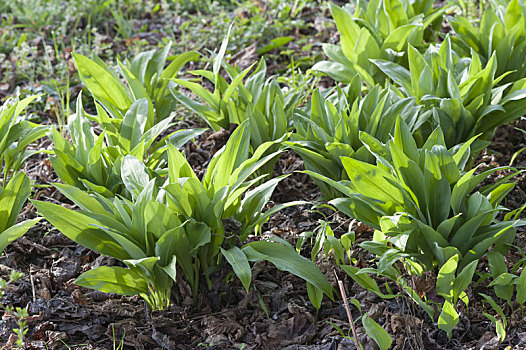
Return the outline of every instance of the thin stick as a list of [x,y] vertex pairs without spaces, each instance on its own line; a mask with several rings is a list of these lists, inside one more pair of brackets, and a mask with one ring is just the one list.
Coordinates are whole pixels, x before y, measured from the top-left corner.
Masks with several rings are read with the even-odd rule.
[[30,277],[30,281],[32,289],[33,304],[34,303],[36,303],[36,291],[33,274],[33,266],[31,263],[30,268],[30,273],[29,271]]
[[339,287],[342,299],[343,300],[346,311],[350,325],[353,335],[356,347],[358,350],[362,348],[358,340],[357,334],[355,329],[353,320],[348,301],[346,295],[345,289],[343,283],[338,277],[335,270],[333,270],[334,273]]

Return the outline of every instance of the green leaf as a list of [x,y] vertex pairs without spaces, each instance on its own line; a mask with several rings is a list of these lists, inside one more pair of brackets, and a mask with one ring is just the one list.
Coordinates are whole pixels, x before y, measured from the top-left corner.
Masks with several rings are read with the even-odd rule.
[[506,334],[505,328],[502,321],[501,320],[497,320],[497,321],[495,324],[496,328],[496,332],[499,337],[499,339],[501,343],[505,340]]
[[340,267],[357,283],[362,287],[374,293],[383,298],[395,297],[393,296],[386,295],[381,292],[377,284],[374,279],[370,277],[367,273],[359,273],[360,269],[356,267],[348,265],[341,265]]
[[272,39],[270,43],[264,46],[262,49],[258,50],[258,55],[262,55],[272,50],[280,47],[286,44],[295,39],[295,37],[290,36],[286,36],[284,37],[279,37]]
[[172,258],[169,263],[165,266],[161,266],[161,269],[167,273],[168,275],[174,282],[177,281],[177,259],[175,255],[173,255]]
[[270,262],[276,266],[280,271],[287,271],[305,280],[321,290],[333,301],[333,288],[319,269],[313,262],[299,255],[293,248],[277,243],[265,241],[258,241],[249,243],[242,248],[249,261],[265,260]]
[[223,40],[217,55],[214,59],[213,62],[213,72],[216,80],[215,81],[215,85],[217,86],[219,72],[221,68],[221,66],[228,44],[229,38],[233,24],[233,22],[229,27],[228,31],[226,35]]
[[193,129],[181,129],[176,131],[169,136],[169,140],[168,142],[176,148],[180,148],[184,146],[187,142],[197,137],[207,130],[207,128],[195,128]]
[[506,317],[501,307],[489,296],[485,294],[481,293],[479,293],[485,300],[488,304],[489,303],[492,308],[498,313],[502,320],[504,324],[504,329],[507,326]]
[[344,167],[350,179],[353,183],[353,187],[359,190],[360,193],[366,196],[385,203],[387,208],[400,206],[404,201],[403,194],[399,187],[394,185],[397,181],[391,174],[379,167],[369,164],[347,157],[342,157],[341,160]]
[[124,248],[112,238],[112,234],[104,231],[98,227],[104,227],[103,223],[81,212],[70,210],[58,205],[50,203],[38,201],[32,201],[39,212],[54,226],[67,237],[80,244],[99,253],[123,260],[132,258]]
[[[244,78],[253,67],[256,63],[255,63],[250,66],[237,75],[232,81],[231,83],[225,91],[222,98],[221,103],[227,103],[235,92],[238,87],[242,83]],[[238,123],[244,121],[242,120],[238,121],[232,120],[229,121],[232,123],[236,122]]]
[[77,187],[65,184],[55,183],[53,186],[59,190],[63,195],[73,202],[83,210],[102,214],[106,212],[106,210],[103,204],[93,196],[89,195],[87,192],[83,191]]
[[95,98],[111,104],[121,110],[127,110],[132,103],[127,94],[124,84],[117,79],[103,67],[84,56],[79,54],[73,54],[80,77]]
[[150,176],[148,174],[146,166],[134,156],[128,155],[124,157],[121,166],[121,172],[122,180],[129,192],[133,194],[137,197],[148,184],[150,180]]
[[229,180],[232,173],[248,158],[250,131],[247,120],[240,125],[236,129],[224,147],[214,155],[203,179],[203,185],[207,188],[212,188],[216,191],[229,184]]
[[129,152],[138,145],[145,131],[153,126],[153,120],[149,121],[148,102],[144,97],[135,101],[126,112],[119,129],[119,145],[126,153]]
[[349,84],[356,72],[347,66],[343,64],[338,62],[326,61],[320,61],[314,65],[311,69],[314,71],[318,71],[326,74],[336,81],[346,84]]
[[451,339],[452,335],[452,331],[455,326],[459,323],[459,316],[452,303],[447,300],[443,304],[441,313],[438,320],[438,325],[439,329],[446,331],[448,338]]
[[323,291],[317,288],[313,285],[308,282],[307,283],[307,291],[309,298],[309,299],[314,307],[318,310],[320,309],[323,297]]
[[251,269],[246,256],[240,248],[235,246],[227,250],[220,248],[223,255],[232,267],[235,273],[241,281],[248,294],[252,276]]
[[337,6],[331,3],[331,7],[330,7],[332,16],[335,20],[338,31],[340,34],[340,38],[343,52],[347,58],[351,59],[354,55],[353,51],[354,51],[357,38],[358,38],[360,33],[360,29],[358,25],[353,21],[351,14],[344,9]]
[[478,262],[478,260],[474,260],[469,264],[465,267],[462,270],[457,276],[455,280],[453,289],[454,293],[454,297],[453,300],[456,301],[468,287],[471,282],[472,282],[473,278]]
[[122,75],[125,79],[130,89],[133,96],[133,100],[146,99],[147,101],[147,113],[149,122],[147,127],[151,127],[152,123],[154,122],[155,116],[153,105],[151,98],[142,82],[140,81],[118,60],[119,68]]
[[407,24],[397,28],[388,35],[385,39],[382,45],[382,50],[391,49],[398,52],[407,49],[407,41],[410,35],[414,33],[416,28],[418,31],[418,26],[414,24]]
[[523,269],[519,277],[515,281],[517,293],[516,294],[516,299],[519,304],[522,305],[526,302],[526,269],[523,268]]
[[18,172],[8,182],[3,189],[0,187],[0,232],[14,225],[23,206],[29,196],[31,189],[29,178],[22,172]]
[[103,266],[98,268],[90,270],[82,274],[76,279],[75,283],[83,287],[98,290],[107,293],[115,293],[123,295],[132,296],[142,293],[148,293],[148,286],[144,277],[135,272],[125,268],[119,267],[111,267]]
[[2,232],[0,232],[0,253],[4,250],[6,246],[15,240],[23,235],[33,226],[43,218],[35,218],[37,219],[27,220],[14,225],[8,228]]
[[436,283],[437,293],[438,294],[451,301],[453,297],[453,289],[455,278],[455,274],[457,266],[459,259],[459,255],[457,254],[452,257],[440,268]]
[[504,273],[507,273],[508,269],[506,265],[506,260],[503,254],[502,254],[498,252],[488,252],[487,255],[488,262],[490,266],[490,268],[493,278],[495,278],[500,275]]
[[[198,83],[191,82],[181,79],[172,79],[173,82],[186,88],[190,90],[199,97],[207,102],[213,109],[203,106],[205,105],[198,104],[194,101],[190,99],[186,106],[196,111],[197,113],[201,112],[214,111],[218,112],[220,104],[220,100],[218,97],[211,93]],[[184,96],[179,94],[172,86],[170,89],[175,98],[179,99],[182,104],[188,99],[184,99]]]
[[405,68],[395,63],[388,61],[377,59],[371,59],[370,61],[373,63],[383,72],[396,83],[398,84],[406,90],[408,95],[412,95],[411,75],[409,71]]
[[164,95],[170,79],[175,78],[180,69],[187,63],[198,58],[200,54],[197,52],[186,52],[176,56],[172,61],[164,70],[161,75],[161,79],[162,81],[161,86],[155,98],[160,98]]
[[377,343],[381,350],[385,350],[389,349],[392,343],[392,339],[386,331],[365,313],[362,318],[362,323],[369,337],[373,339]]

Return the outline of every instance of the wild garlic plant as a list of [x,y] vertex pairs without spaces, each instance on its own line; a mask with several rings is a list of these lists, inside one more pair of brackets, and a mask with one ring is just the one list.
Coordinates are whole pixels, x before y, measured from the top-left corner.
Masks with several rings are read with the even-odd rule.
[[[180,148],[188,141],[202,133],[206,129],[182,129],[172,132],[158,140],[159,135],[172,125],[173,116],[164,119],[158,123],[148,128],[148,100],[144,98],[136,100],[126,112],[122,119],[110,118],[103,106],[97,105],[97,116],[92,116],[84,112],[81,95],[77,99],[76,112],[68,118],[68,129],[71,139],[71,143],[55,129],[50,136],[54,145],[54,155],[49,157],[52,166],[59,177],[64,183],[99,193],[107,197],[112,197],[118,194],[130,199],[131,195],[122,180],[121,175],[122,162],[125,156],[130,155],[144,161],[151,175],[160,177],[164,175],[167,162],[166,150],[168,143]],[[96,120],[102,128],[102,132],[97,133],[91,124],[91,120]]]
[[[340,157],[347,156],[373,164],[376,160],[359,138],[360,131],[366,132],[384,142],[388,140],[394,129],[396,119],[399,115],[410,124],[413,130],[418,130],[421,124],[425,121],[425,117],[420,114],[421,107],[416,105],[413,98],[400,98],[392,89],[383,89],[377,85],[362,97],[362,80],[356,74],[350,84],[342,89],[338,87],[331,93],[314,91],[308,104],[302,108],[296,109],[293,120],[296,131],[291,136],[291,141],[286,144],[298,153],[303,160],[306,169],[328,177],[336,181],[348,179],[342,163]],[[313,178],[326,198],[335,198],[341,195],[336,189],[315,178]]]
[[526,78],[499,86],[506,74],[498,76],[496,74],[499,63],[495,54],[492,55],[487,64],[483,65],[478,55],[475,54],[471,57],[459,57],[453,50],[449,35],[440,45],[432,45],[423,55],[414,47],[408,47],[409,69],[387,60],[371,60],[374,64],[388,76],[398,87],[399,93],[406,97],[414,97],[417,104],[423,106],[423,110],[431,114],[415,134],[418,144],[422,145],[437,126],[441,127],[447,147],[451,147],[467,141],[476,135],[483,134],[471,145],[474,156],[487,146],[497,127],[514,121],[526,113]]
[[388,60],[407,67],[407,51],[409,45],[425,50],[428,44],[437,41],[435,33],[441,24],[443,15],[447,7],[433,8],[433,1],[428,0],[420,1],[396,0],[377,0],[367,1],[361,0],[356,2],[354,13],[349,7],[340,7],[331,3],[331,12],[340,35],[341,46],[330,44],[324,44],[323,49],[329,60],[320,62],[314,65],[312,69],[325,73],[338,82],[349,83],[355,74],[359,74],[367,86],[371,88],[378,84],[385,86],[387,76],[372,63],[370,59],[381,59]]
[[[281,269],[297,275],[332,298],[332,287],[313,262],[298,255],[290,244],[278,238],[251,242],[247,238],[274,213],[286,207],[305,202],[293,202],[278,205],[264,212],[264,208],[281,177],[266,181],[251,189],[257,183],[263,180],[265,176],[253,177],[255,171],[282,151],[264,155],[274,142],[264,143],[249,157],[249,123],[244,121],[235,131],[226,145],[215,154],[202,180],[196,176],[188,162],[175,146],[168,144],[168,172],[165,180],[152,177],[146,165],[132,155],[125,155],[121,165],[122,182],[131,196],[131,200],[119,196],[107,198],[97,193],[90,194],[72,185],[55,184],[56,188],[82,209],[74,211],[52,203],[34,201],[34,205],[50,223],[75,242],[106,255],[114,257],[126,264],[127,268],[104,266],[84,273],[77,280],[77,284],[90,288],[127,295],[141,295],[153,310],[163,309],[170,304],[170,291],[179,270],[191,286],[196,301],[201,280],[211,287],[212,275],[219,267],[224,256],[248,291],[251,280],[250,261],[267,260]],[[233,222],[232,229],[225,225],[226,220]]]
[[[147,99],[147,109],[146,128],[149,129],[170,116],[174,110],[175,101],[168,89],[169,80],[176,77],[182,67],[187,63],[200,57],[197,52],[187,52],[170,58],[169,52],[172,45],[170,41],[162,50],[157,51],[153,50],[140,53],[125,65],[119,61],[119,74],[113,70],[99,58],[95,56],[92,60],[80,54],[74,54],[76,65],[81,79],[95,100],[104,107],[110,118],[122,120],[134,102],[140,99]],[[167,60],[172,61],[165,67]],[[122,76],[126,84],[121,81]]]
[[[491,248],[493,254],[505,255],[514,240],[516,227],[526,225],[526,221],[507,215],[500,221],[496,217],[505,210],[500,204],[515,185],[507,180],[520,172],[512,169],[512,175],[504,177],[495,183],[476,189],[489,175],[506,167],[487,170],[475,175],[476,169],[464,169],[470,156],[470,146],[475,140],[477,135],[460,146],[448,149],[441,128],[437,127],[422,148],[418,147],[406,123],[398,117],[393,137],[385,144],[364,132],[360,133],[360,138],[377,160],[376,166],[348,157],[342,157],[342,162],[351,181],[338,182],[312,172],[307,173],[337,188],[344,196],[330,202],[343,212],[375,229],[373,240],[359,245],[377,256],[376,269],[360,270],[353,266],[344,268],[359,284],[368,285],[362,277],[366,272],[385,276],[397,282],[405,273],[416,276],[429,271],[438,272],[436,292],[446,299],[439,320],[439,328],[445,329],[450,337],[452,328],[458,323],[458,315],[454,308],[459,299],[466,300],[467,296],[464,291],[471,281],[479,259],[485,257]],[[433,320],[433,310],[420,301],[420,303]]]
[[[195,82],[190,79],[173,79],[169,86],[172,93],[177,100],[204,120],[213,130],[228,129],[231,124],[239,125],[248,119],[251,130],[250,138],[251,152],[255,151],[263,143],[288,138],[288,133],[292,127],[292,117],[295,109],[304,99],[305,84],[294,87],[282,88],[275,77],[267,77],[267,66],[263,57],[255,68],[255,63],[242,71],[238,66],[231,66],[223,59],[228,42],[228,34],[224,40],[219,52],[213,59],[213,71],[205,70],[190,71],[199,81],[207,80],[214,85],[213,91],[209,91],[199,82]],[[179,86],[186,88],[199,97],[200,102],[193,100],[176,89]],[[260,172],[270,175],[277,158],[262,168]],[[220,74],[221,68],[227,73],[230,83]],[[273,146],[272,151],[278,149]]]
[[31,150],[27,147],[46,135],[49,130],[49,126],[35,124],[22,115],[23,111],[39,96],[30,96],[20,101],[8,100],[0,107],[0,164],[2,171],[1,183],[5,186],[8,179],[21,169],[24,162],[30,157],[35,154],[44,152],[41,150]]
[[0,252],[4,250],[7,245],[24,234],[42,218],[19,221],[19,215],[31,193],[31,182],[28,176],[20,170],[24,162],[31,156],[42,151],[27,149],[28,146],[44,136],[48,130],[48,126],[36,125],[20,115],[31,102],[39,96],[32,96],[19,101],[13,101],[9,100],[0,107],[0,165],[1,169],[0,186]]
[[447,18],[455,34],[452,38],[454,50],[460,55],[467,57],[471,56],[472,51],[478,55],[483,65],[487,64],[494,54],[498,62],[496,76],[505,75],[499,83],[501,85],[512,83],[526,77],[526,7],[520,0],[511,0],[504,6],[494,2],[490,2],[490,6],[486,6],[481,16],[479,23],[474,23],[464,16],[452,16]]

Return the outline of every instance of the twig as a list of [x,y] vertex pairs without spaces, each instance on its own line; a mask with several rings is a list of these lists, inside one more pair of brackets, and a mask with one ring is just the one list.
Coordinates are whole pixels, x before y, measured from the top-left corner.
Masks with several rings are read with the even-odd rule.
[[354,326],[354,322],[352,316],[349,305],[346,295],[345,289],[343,283],[338,277],[335,270],[333,270],[335,276],[339,287],[342,299],[343,300],[346,311],[350,325],[353,335],[355,343],[357,349],[362,349],[362,348],[358,340],[357,334]]
[[31,263],[30,268],[30,273],[29,271],[30,277],[30,281],[32,289],[33,304],[34,303],[36,303],[36,291],[33,274],[33,266]]

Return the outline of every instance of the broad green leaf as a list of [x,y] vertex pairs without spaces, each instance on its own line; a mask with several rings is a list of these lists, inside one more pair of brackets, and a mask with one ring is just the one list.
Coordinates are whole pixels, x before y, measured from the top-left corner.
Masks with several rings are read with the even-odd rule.
[[385,299],[386,295],[381,292],[375,280],[365,273],[357,273],[361,270],[356,267],[348,265],[341,265],[340,267],[357,283],[364,288],[374,293]]
[[23,206],[29,196],[31,189],[29,178],[22,172],[18,172],[8,182],[3,189],[0,186],[0,232],[14,225]]
[[55,183],[53,186],[58,189],[61,193],[78,206],[83,210],[102,214],[106,212],[106,207],[99,201],[95,197],[88,194],[87,192],[83,191],[77,187],[65,184]]
[[148,117],[149,114],[148,109],[148,103],[147,99],[143,98],[135,101],[133,103],[127,111],[123,119],[120,127],[119,142],[120,147],[127,153],[129,152],[139,144],[141,137],[152,125],[148,124],[153,124],[153,120],[149,122]]
[[391,49],[398,52],[402,51],[407,49],[407,41],[410,35],[415,32],[415,29],[417,29],[417,25],[411,24],[407,24],[397,28],[388,35],[385,39],[382,45],[382,50]]
[[504,326],[502,321],[500,320],[498,320],[495,324],[496,328],[496,332],[499,337],[500,342],[502,343],[505,339],[506,335],[505,326]]
[[[262,259],[270,262],[276,266],[279,270],[287,271],[305,280],[321,290],[332,300],[333,298],[333,289],[319,269],[313,262],[297,254],[294,248],[277,243],[265,241],[255,241],[244,246],[243,250],[249,260],[253,261]],[[253,250],[257,254],[252,254]]]
[[111,233],[108,233],[98,227],[104,226],[101,222],[86,215],[80,212],[67,209],[59,205],[38,201],[32,201],[39,212],[54,226],[67,237],[80,244],[99,253],[123,260],[132,258],[119,243],[114,240]]
[[126,92],[125,86],[108,71],[93,61],[82,55],[78,54],[73,54],[79,73],[81,78],[95,98],[110,103],[121,110],[127,110],[131,104],[131,102]]
[[440,269],[438,274],[436,286],[437,290],[437,294],[441,295],[448,300],[452,300],[454,293],[453,289],[455,280],[455,274],[459,258],[458,254],[450,258]]
[[203,179],[203,183],[206,188],[214,188],[216,191],[221,188],[229,184],[229,179],[231,175],[248,157],[250,129],[247,122],[244,122],[236,128],[236,129],[225,146],[221,150],[216,153],[211,161],[206,173]]
[[170,79],[175,78],[180,69],[187,63],[190,61],[196,60],[201,55],[197,52],[186,52],[176,56],[169,65],[165,68],[160,77],[162,82],[156,97],[158,99],[164,95]]
[[523,270],[520,275],[515,281],[517,293],[516,294],[516,299],[518,303],[522,306],[526,301],[526,269],[523,269]]
[[246,256],[240,248],[234,246],[227,250],[220,248],[223,255],[232,267],[235,273],[241,281],[248,294],[252,276],[251,269]]
[[362,318],[362,323],[369,337],[373,339],[377,343],[381,350],[385,350],[389,349],[392,343],[392,339],[386,331],[365,313]]
[[438,320],[438,325],[439,329],[446,331],[448,338],[451,339],[452,335],[452,331],[454,327],[458,324],[459,320],[459,316],[453,305],[446,299],[443,305],[441,313]]
[[308,282],[307,283],[307,291],[309,298],[310,301],[314,307],[318,310],[320,309],[323,297],[323,292],[322,290],[317,288],[313,285]]
[[83,287],[93,289],[107,293],[115,293],[123,295],[132,296],[142,293],[148,293],[148,287],[146,279],[137,273],[125,268],[119,267],[112,267],[102,266],[85,272],[76,279],[75,283]]
[[458,273],[454,283],[453,292],[454,290],[454,296],[453,300],[456,301],[465,291],[468,287],[471,282],[472,282],[473,278],[478,262],[478,260],[475,260],[462,269],[460,273]]
[[207,130],[209,130],[205,128],[196,128],[192,129],[181,129],[176,131],[170,135],[168,143],[172,145],[176,148],[180,148],[184,146],[187,142],[197,137]]
[[9,244],[26,233],[31,227],[41,220],[41,218],[37,218],[35,219],[23,221],[8,228],[2,232],[0,232],[0,252],[2,252],[6,247]]
[[353,52],[355,48],[356,40],[359,36],[360,32],[359,26],[354,22],[350,13],[343,9],[331,3],[331,13],[336,23],[337,29],[340,34],[340,38],[343,52],[347,58],[351,60],[354,56]]
[[329,61],[320,61],[314,65],[311,69],[315,71],[318,71],[328,75],[333,79],[339,82],[346,83],[348,84],[356,73],[350,68],[342,63]]
[[371,59],[372,64],[373,63],[390,78],[396,83],[403,87],[408,92],[406,93],[411,94],[412,90],[411,81],[411,74],[407,69],[392,62],[378,59]]
[[342,157],[342,163],[355,188],[359,189],[360,193],[377,200],[385,202],[387,207],[393,207],[401,205],[404,201],[403,194],[399,188],[392,184],[396,183],[396,179],[386,171],[376,166],[346,157]]
[[150,181],[150,177],[148,174],[146,166],[135,157],[130,155],[126,155],[123,159],[121,167],[121,172],[122,180],[124,184],[130,193],[134,194],[134,196],[138,196],[147,185]]
[[295,37],[289,36],[285,36],[283,37],[279,37],[272,39],[270,43],[266,45],[258,51],[258,55],[262,55],[272,50],[280,47],[286,44],[295,39]]

